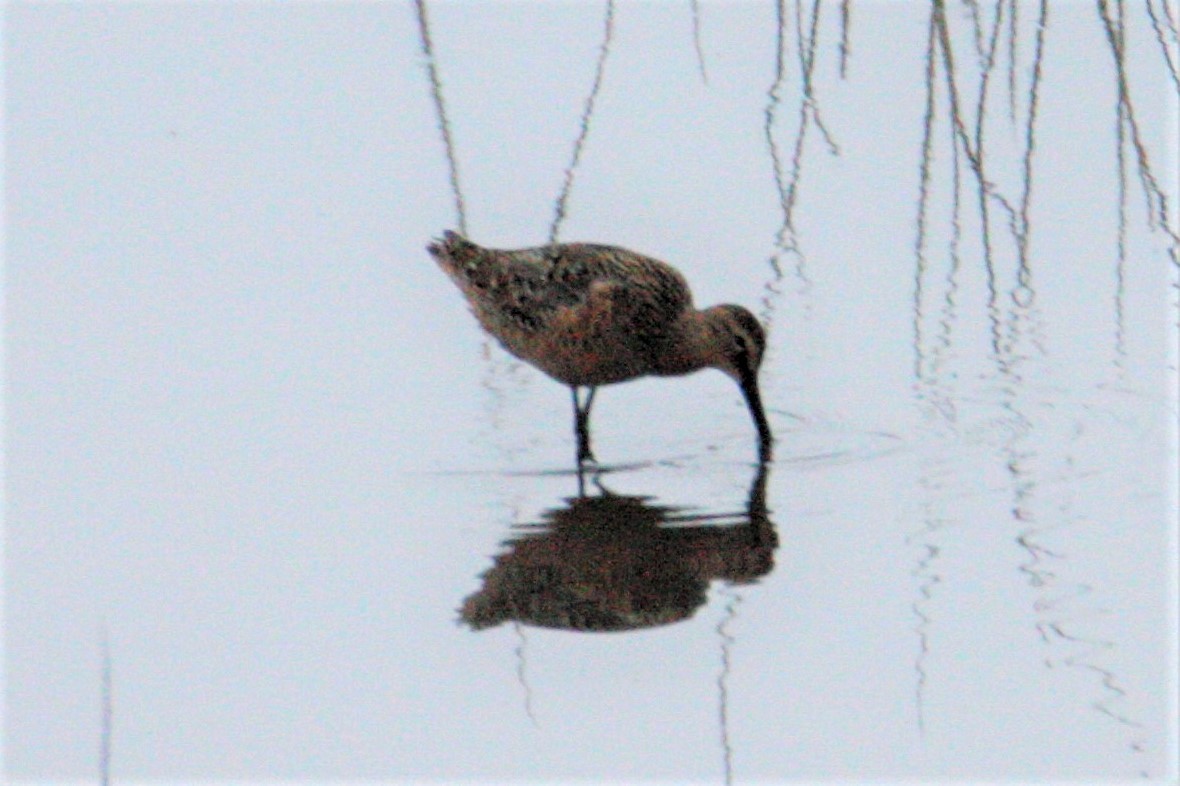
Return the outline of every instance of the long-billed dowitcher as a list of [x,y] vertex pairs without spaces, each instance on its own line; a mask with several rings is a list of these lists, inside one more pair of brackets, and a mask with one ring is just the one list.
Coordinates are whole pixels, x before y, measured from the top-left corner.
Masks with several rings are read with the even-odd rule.
[[[511,353],[572,388],[579,461],[594,460],[589,440],[589,415],[597,387],[649,375],[682,375],[705,368],[717,368],[738,382],[758,432],[760,460],[769,460],[773,438],[761,402],[757,377],[765,346],[765,334],[758,320],[744,307],[726,304],[697,311],[686,280],[672,265],[625,249],[586,243],[557,244],[517,250],[501,250],[482,247],[449,230],[442,239],[426,247],[463,293],[481,325]],[[590,388],[584,403],[579,399],[579,387]]]

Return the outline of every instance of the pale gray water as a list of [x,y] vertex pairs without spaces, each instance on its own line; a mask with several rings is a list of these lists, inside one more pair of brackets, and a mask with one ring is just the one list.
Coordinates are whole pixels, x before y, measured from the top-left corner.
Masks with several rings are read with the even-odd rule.
[[[1176,780],[1176,270],[1166,230],[1151,227],[1129,136],[1121,259],[1115,65],[1096,8],[1054,3],[1045,35],[1024,260],[999,199],[989,198],[986,248],[970,161],[953,155],[943,72],[938,72],[922,251],[917,253],[929,8],[921,4],[852,4],[846,79],[839,79],[839,4],[823,5],[813,77],[820,114],[839,156],[809,122],[787,232],[765,130],[776,48],[774,4],[701,4],[702,83],[689,4],[619,4],[609,59],[560,237],[621,244],[674,262],[689,277],[700,303],[743,302],[769,321],[771,348],[762,383],[779,443],[758,511],[753,431],[734,384],[716,372],[602,389],[595,410],[595,445],[610,492],[643,500],[577,503],[568,391],[491,345],[422,247],[456,219],[411,4],[10,5],[6,17],[4,772],[6,780],[96,780],[100,767],[104,629],[111,653],[111,773],[115,780],[770,780]],[[603,34],[600,4],[494,4],[429,6],[472,237],[491,246],[532,246],[546,239]],[[1126,67],[1140,139],[1176,226],[1176,90],[1144,7],[1128,7]],[[1037,7],[1020,3],[1012,110],[1003,36],[990,82],[985,162],[997,193],[1019,212]],[[458,610],[480,592],[511,609],[667,623],[635,632],[573,632],[511,621],[473,633]],[[790,183],[800,104],[795,8],[787,4],[786,69],[770,114],[785,187]],[[973,135],[979,62],[966,3],[950,7],[965,133]],[[532,527],[604,510],[625,530]]]

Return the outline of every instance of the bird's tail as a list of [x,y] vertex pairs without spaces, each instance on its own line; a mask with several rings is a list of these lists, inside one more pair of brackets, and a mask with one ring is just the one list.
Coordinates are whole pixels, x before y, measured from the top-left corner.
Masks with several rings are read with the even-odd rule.
[[492,254],[486,249],[468,240],[457,233],[449,230],[444,232],[442,237],[426,247],[440,267],[465,294],[469,298],[482,296],[486,291],[495,272],[495,266],[490,263]]
[[437,262],[445,268],[460,270],[469,269],[482,253],[482,248],[453,231],[446,230],[441,238],[427,246],[427,249]]

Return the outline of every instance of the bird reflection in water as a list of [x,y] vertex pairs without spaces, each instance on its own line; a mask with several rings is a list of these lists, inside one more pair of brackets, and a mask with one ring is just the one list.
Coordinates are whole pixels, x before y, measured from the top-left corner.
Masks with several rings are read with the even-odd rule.
[[541,522],[515,527],[522,532],[504,544],[510,549],[495,558],[493,567],[482,576],[483,587],[465,600],[460,610],[461,620],[476,631],[511,621],[546,628],[583,631],[628,631],[666,625],[690,618],[705,601],[709,583],[716,579],[739,585],[753,582],[772,571],[778,539],[766,508],[767,463],[760,464],[751,485],[746,511],[701,515],[688,508],[652,504],[652,497],[615,495],[594,480],[600,494],[570,498],[565,506],[544,512]]

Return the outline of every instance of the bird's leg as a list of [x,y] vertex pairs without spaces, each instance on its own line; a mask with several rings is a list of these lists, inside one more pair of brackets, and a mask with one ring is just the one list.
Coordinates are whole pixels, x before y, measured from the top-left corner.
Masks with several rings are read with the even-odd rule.
[[579,461],[577,467],[577,476],[578,498],[583,500],[586,496],[585,491],[585,475],[586,469],[583,463]]
[[577,386],[571,386],[571,391],[575,414],[575,431],[578,442],[577,459],[579,465],[587,461],[596,462],[590,446],[589,423],[590,412],[597,387],[590,387],[584,407],[579,400]]

